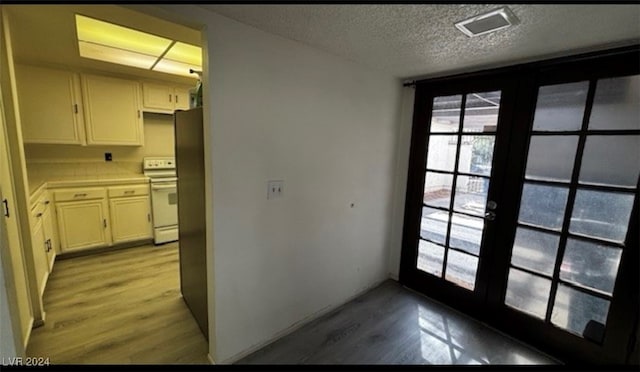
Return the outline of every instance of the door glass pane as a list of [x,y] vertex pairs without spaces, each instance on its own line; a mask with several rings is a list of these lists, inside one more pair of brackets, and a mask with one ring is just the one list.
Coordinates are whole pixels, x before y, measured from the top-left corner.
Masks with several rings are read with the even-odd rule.
[[526,172],[526,178],[531,179],[559,181],[569,182],[571,177],[575,160],[575,156],[578,140],[578,136],[537,136],[533,135],[531,138],[527,161]]
[[455,132],[459,132],[459,125],[461,105],[462,95],[454,95],[452,96],[435,97],[433,100],[433,104],[432,117],[430,129],[430,133]]
[[453,175],[431,172],[426,172],[423,200],[425,204],[449,209],[450,205],[451,192],[453,179]]
[[559,236],[554,234],[540,232],[530,229],[518,227],[512,253],[511,262],[514,265],[551,276],[553,273],[559,240]]
[[566,281],[569,281],[603,291],[609,294],[613,292],[614,285],[617,274],[622,251],[621,249],[574,239],[568,239],[561,267],[560,278]]
[[581,128],[588,89],[588,81],[582,82],[545,86],[539,87],[538,97],[534,116],[533,131],[569,131],[578,130]]
[[505,299],[505,304],[526,313],[539,318],[544,319],[546,314],[548,301],[551,285],[551,281],[547,279],[540,277],[515,269],[510,269],[509,274]]
[[597,341],[601,341],[602,339],[610,302],[606,300],[581,292],[564,285],[560,284],[557,291],[551,318],[552,323],[577,335]]
[[474,289],[475,285],[476,272],[478,263],[478,258],[474,256],[462,253],[449,249],[448,252],[446,273],[445,275],[445,279],[467,289],[472,290]]
[[429,140],[427,158],[427,168],[436,170],[453,171],[454,169],[458,139],[457,135],[450,136],[448,135],[430,135]]
[[444,247],[422,240],[419,240],[419,246],[417,266],[418,269],[440,277],[442,273],[444,254]]
[[618,136],[594,136],[587,136],[580,172],[579,182],[584,183],[619,186],[635,187],[637,183],[640,170],[640,136],[636,135]]
[[460,147],[460,156],[458,166],[458,171],[464,173],[468,173],[484,175],[490,175],[492,163],[494,146],[495,140],[495,136],[490,135],[474,136],[466,135],[462,137],[462,143]]
[[455,213],[453,213],[451,226],[449,246],[461,249],[478,256],[480,248],[484,226],[484,219],[480,218],[471,217]]
[[489,179],[481,177],[465,176],[457,176],[456,191],[454,199],[454,210],[457,211],[480,216],[484,215],[488,189]]
[[520,206],[519,221],[522,222],[555,230],[561,230],[568,194],[568,188],[525,183]]
[[594,101],[589,122],[589,129],[640,129],[640,93],[640,75],[598,80],[597,82]]
[[421,222],[421,237],[437,243],[445,244],[449,214],[448,212],[426,207],[423,207]]
[[472,93],[466,95],[465,113],[463,125],[463,132],[495,132],[497,128],[498,116],[501,94],[500,90],[492,92]]
[[572,233],[594,237],[607,239],[618,242],[623,242],[626,236],[634,195],[625,193],[578,189],[577,192],[572,214],[569,231]]

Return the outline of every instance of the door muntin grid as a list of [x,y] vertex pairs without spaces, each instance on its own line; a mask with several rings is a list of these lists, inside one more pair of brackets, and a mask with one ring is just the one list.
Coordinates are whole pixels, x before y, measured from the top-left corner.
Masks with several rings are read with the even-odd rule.
[[637,192],[640,152],[640,111],[637,99],[640,95],[640,74],[610,79],[592,80],[540,87],[529,145],[516,237],[513,246],[504,302],[509,307],[542,320],[563,330],[597,343],[603,342],[609,308],[613,298],[616,277],[624,249],[631,211]]
[[492,166],[501,94],[501,90],[434,97],[428,134],[423,201],[416,267],[420,270],[472,291],[475,287],[485,223],[484,217]]

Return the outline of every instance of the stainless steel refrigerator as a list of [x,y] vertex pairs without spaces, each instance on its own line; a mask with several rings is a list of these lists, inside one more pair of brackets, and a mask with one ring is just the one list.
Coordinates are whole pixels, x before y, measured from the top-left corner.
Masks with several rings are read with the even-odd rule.
[[177,175],[179,239],[180,283],[182,295],[204,335],[208,339],[207,283],[205,238],[206,234],[205,221],[205,188],[204,165],[203,118],[202,106],[184,111],[176,111],[174,116],[175,124],[175,152]]

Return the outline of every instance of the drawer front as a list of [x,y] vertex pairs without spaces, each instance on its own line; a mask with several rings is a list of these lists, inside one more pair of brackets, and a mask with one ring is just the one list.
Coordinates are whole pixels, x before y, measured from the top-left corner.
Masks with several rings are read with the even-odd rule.
[[106,198],[106,190],[103,188],[78,188],[76,189],[68,189],[56,191],[54,193],[54,199],[56,202],[95,199]]
[[108,187],[108,194],[109,198],[119,197],[134,196],[149,195],[149,187],[148,183],[143,185],[138,185],[118,186]]

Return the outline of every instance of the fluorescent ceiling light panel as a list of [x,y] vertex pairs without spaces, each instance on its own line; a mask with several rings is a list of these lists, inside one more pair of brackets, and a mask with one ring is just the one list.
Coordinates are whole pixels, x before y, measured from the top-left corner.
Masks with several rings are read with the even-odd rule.
[[456,27],[466,35],[472,37],[479,36],[506,28],[519,23],[518,19],[511,11],[508,7],[503,7],[462,21],[455,24]]
[[200,66],[174,61],[167,59],[162,59],[154,66],[153,70],[167,73],[172,74],[185,76],[190,77],[196,77],[196,75],[189,72],[190,69],[197,70],[201,70]]
[[164,58],[180,62],[197,66],[202,66],[202,55],[201,48],[196,46],[180,42],[176,42],[165,55]]
[[78,40],[107,46],[158,57],[165,51],[172,41],[168,39],[106,22],[101,21],[80,15],[76,15],[76,20]]
[[202,48],[181,42],[174,42],[173,40],[76,14],[76,26],[80,57],[88,58],[145,69],[196,78],[196,76],[189,73],[189,69],[202,70]]
[[80,41],[79,44],[79,48],[80,56],[87,58],[113,63],[131,66],[144,69],[150,69],[157,59],[156,57],[146,55],[132,52],[107,46]]

